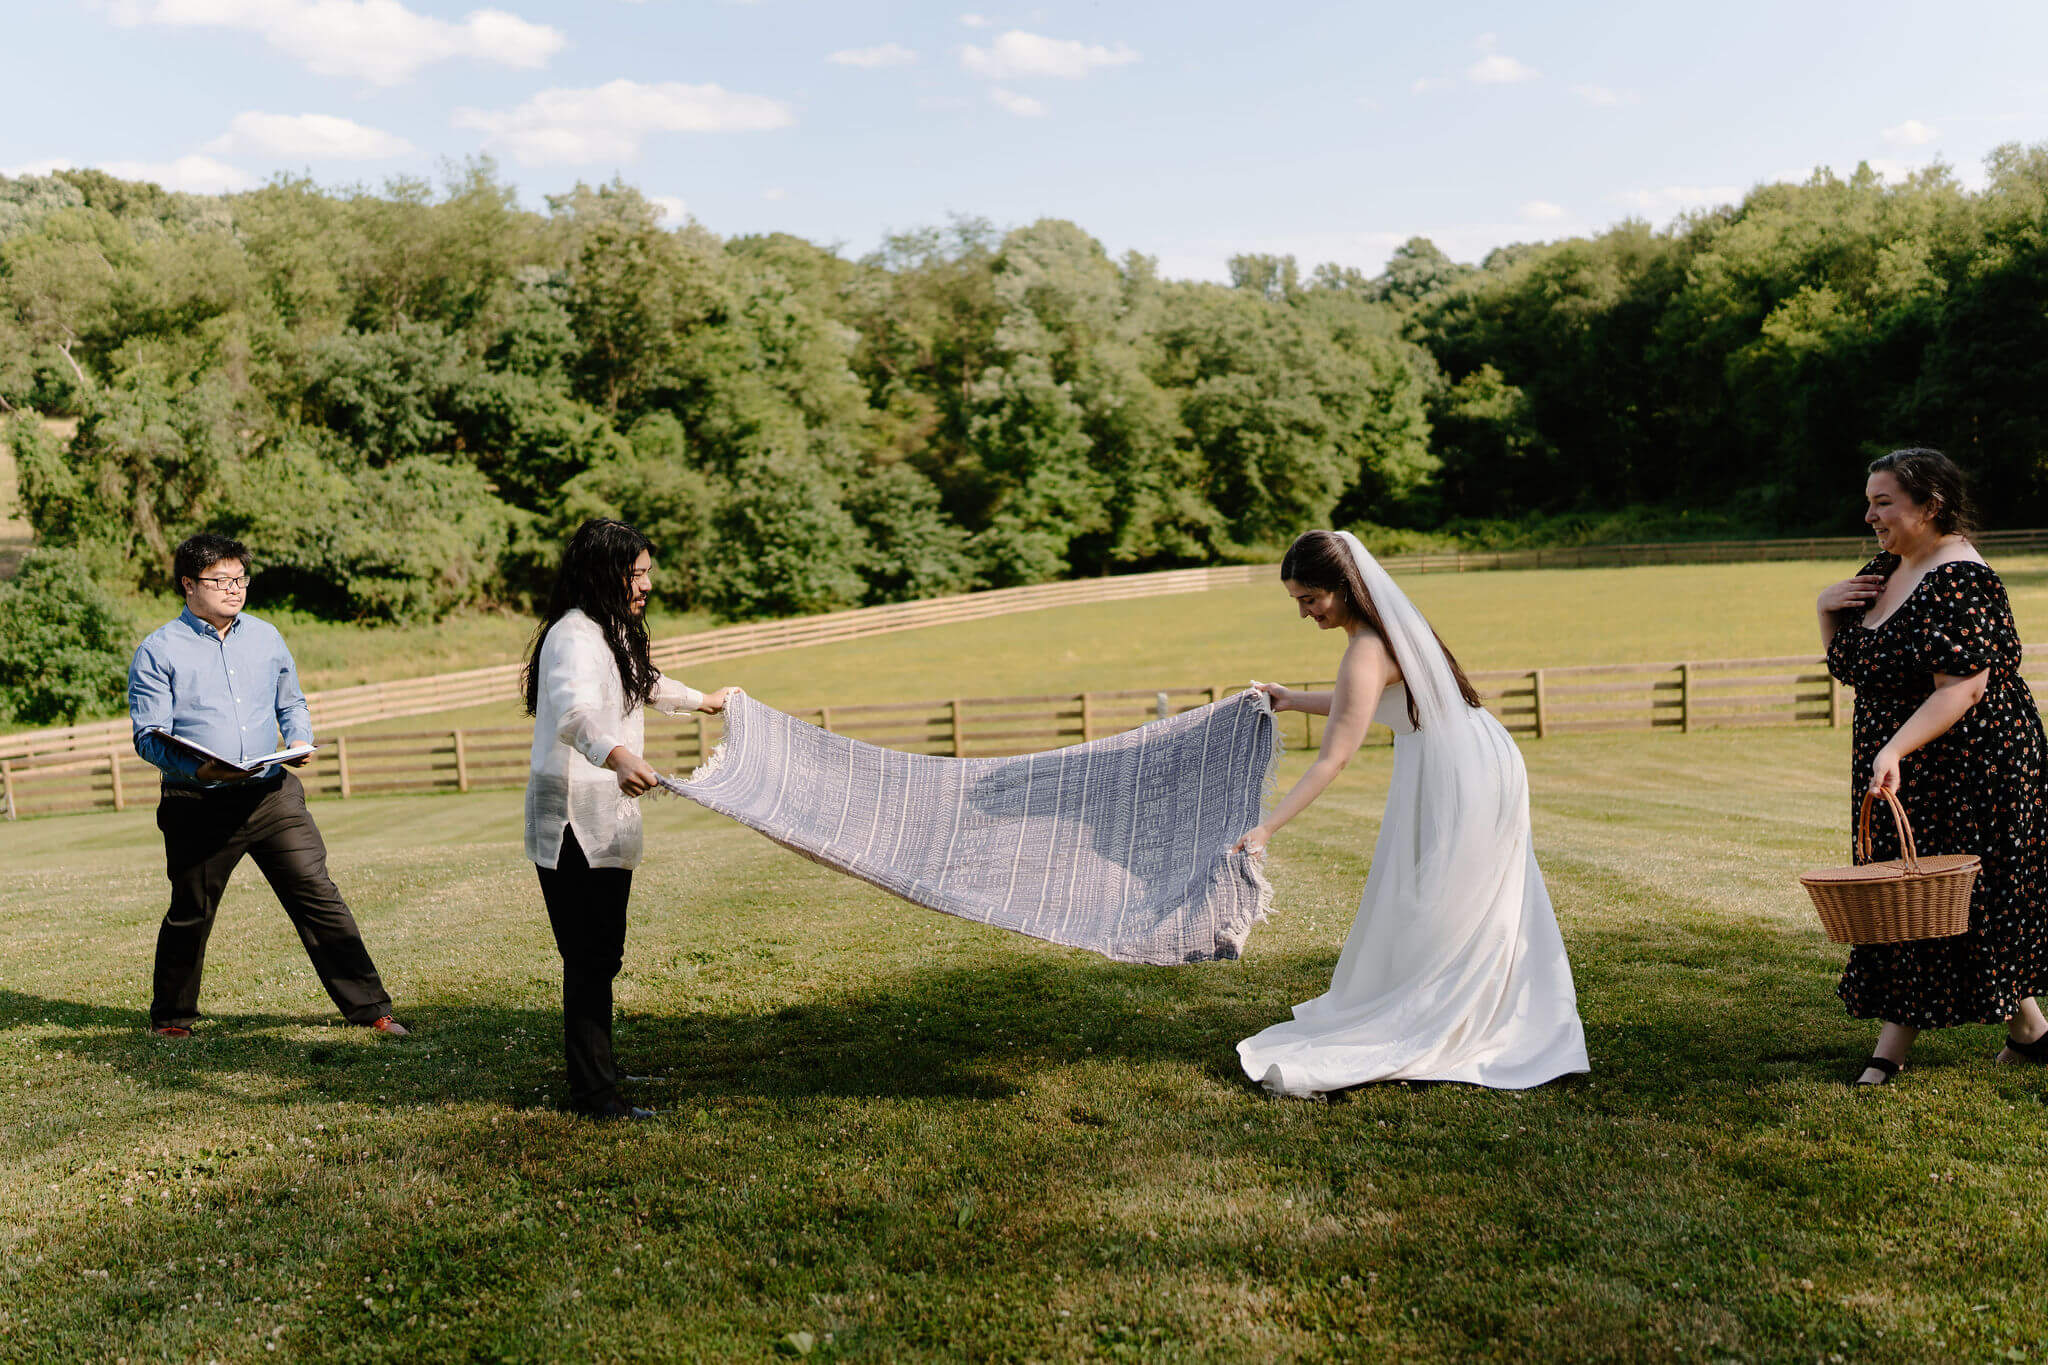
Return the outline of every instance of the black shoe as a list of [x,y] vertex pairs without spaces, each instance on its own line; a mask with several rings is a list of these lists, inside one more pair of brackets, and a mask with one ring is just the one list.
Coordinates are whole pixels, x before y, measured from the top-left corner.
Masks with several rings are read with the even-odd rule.
[[2007,1033],[2006,1047],[2013,1055],[2013,1062],[2019,1064],[2029,1064],[2037,1066],[2048,1066],[2048,1033],[2030,1042],[2023,1042]]
[[[1852,1081],[1854,1085],[1877,1086],[1888,1085],[1904,1068],[1903,1064],[1882,1057],[1874,1056],[1865,1061],[1856,1076]],[[1875,1070],[1881,1073],[1881,1079],[1873,1081],[1862,1080],[1862,1072]]]
[[594,1108],[580,1111],[585,1117],[601,1121],[644,1121],[656,1118],[656,1111],[628,1104],[621,1099],[614,1098]]

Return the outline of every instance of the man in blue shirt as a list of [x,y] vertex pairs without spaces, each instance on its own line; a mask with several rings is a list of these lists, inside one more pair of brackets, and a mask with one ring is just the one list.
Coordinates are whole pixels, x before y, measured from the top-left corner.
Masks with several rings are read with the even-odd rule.
[[275,627],[242,611],[249,582],[247,547],[225,536],[202,534],[184,541],[175,553],[175,571],[187,604],[182,614],[143,640],[130,666],[128,693],[136,751],[164,773],[157,822],[164,836],[172,898],[157,940],[150,1027],[162,1037],[188,1037],[196,1021],[205,950],[221,894],[244,853],[255,860],[291,919],[324,986],[349,1022],[404,1035],[348,907],[327,874],[324,843],[306,808],[303,785],[277,762],[253,771],[204,756],[177,742],[184,739],[238,763],[278,752],[280,732],[287,747],[312,741],[310,718],[291,654]]

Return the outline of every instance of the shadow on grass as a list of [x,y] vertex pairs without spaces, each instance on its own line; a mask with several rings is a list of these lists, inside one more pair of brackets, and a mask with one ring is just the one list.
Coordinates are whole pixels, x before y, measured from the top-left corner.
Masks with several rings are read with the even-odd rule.
[[[1000,1098],[1015,1093],[1029,1069],[1116,1058],[1142,1065],[1183,1064],[1220,1079],[1236,1076],[1232,1043],[1285,1013],[1280,997],[1302,984],[1313,994],[1334,959],[1321,953],[1271,960],[1255,972],[1228,963],[1168,970],[1080,960],[1029,960],[991,965],[932,967],[879,978],[866,987],[762,1010],[721,1012],[624,1012],[616,1028],[622,1070],[652,1072],[651,1101],[745,1097]],[[41,1025],[46,1043],[162,1091],[209,1091],[226,1075],[266,1077],[296,1091],[361,1101],[502,1100],[511,1087],[533,1099],[533,1084],[559,1082],[561,1014],[551,1010],[423,997],[401,1012],[414,1034],[405,1040],[386,1039],[320,1014],[236,1013],[208,1015],[190,1040],[150,1036],[146,1010],[61,1000],[0,988],[0,1034]]]
[[[1325,950],[1182,968],[1147,968],[1069,957],[924,967],[762,1011],[627,1011],[617,1026],[621,1069],[651,1074],[641,1096],[653,1103],[820,1097],[1000,1099],[1024,1089],[1033,1073],[1104,1061],[1180,1068],[1214,1082],[1244,1087],[1233,1045],[1324,988],[1335,957]],[[1687,921],[1575,934],[1581,1010],[1605,1104],[1751,1088],[1761,1083],[1833,1074],[1862,1046],[1863,1026],[1832,1012],[1831,979],[1813,948],[1767,926]],[[281,1086],[278,1103],[306,1094],[361,1102],[484,1101],[525,1106],[548,1101],[561,1085],[558,1012],[424,996],[404,1013],[416,1034],[400,1043],[339,1024],[308,1034],[321,1016],[249,1013],[210,1017],[195,1038],[173,1042],[148,1036],[144,1010],[62,1001],[0,988],[0,1032],[40,1024],[63,1030],[49,1041],[156,1090],[247,1093],[220,1078],[262,1076]]]

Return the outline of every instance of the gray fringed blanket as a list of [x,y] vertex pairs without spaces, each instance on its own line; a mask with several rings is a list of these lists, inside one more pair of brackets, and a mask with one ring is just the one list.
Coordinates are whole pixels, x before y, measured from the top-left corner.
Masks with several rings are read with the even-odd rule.
[[1131,962],[1173,964],[1235,957],[1270,902],[1271,890],[1254,861],[1227,851],[1258,820],[1281,744],[1267,698],[1254,690],[1110,738],[1021,757],[952,759],[887,750],[818,729],[735,691],[725,711],[725,740],[687,782],[664,777],[665,788],[744,823],[788,847],[921,906]]

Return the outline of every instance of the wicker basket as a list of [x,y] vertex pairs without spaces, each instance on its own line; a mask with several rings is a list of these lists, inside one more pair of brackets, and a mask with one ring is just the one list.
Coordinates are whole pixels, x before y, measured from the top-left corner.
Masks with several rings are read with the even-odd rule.
[[[1954,936],[1968,930],[1971,891],[1982,862],[1977,855],[1917,856],[1908,820],[1896,797],[1888,789],[1883,795],[1892,812],[1905,856],[1901,859],[1819,870],[1801,875],[1829,938],[1838,943],[1879,944]],[[1863,861],[1870,857],[1870,830],[1874,793],[1866,791],[1861,805],[1855,856]]]

